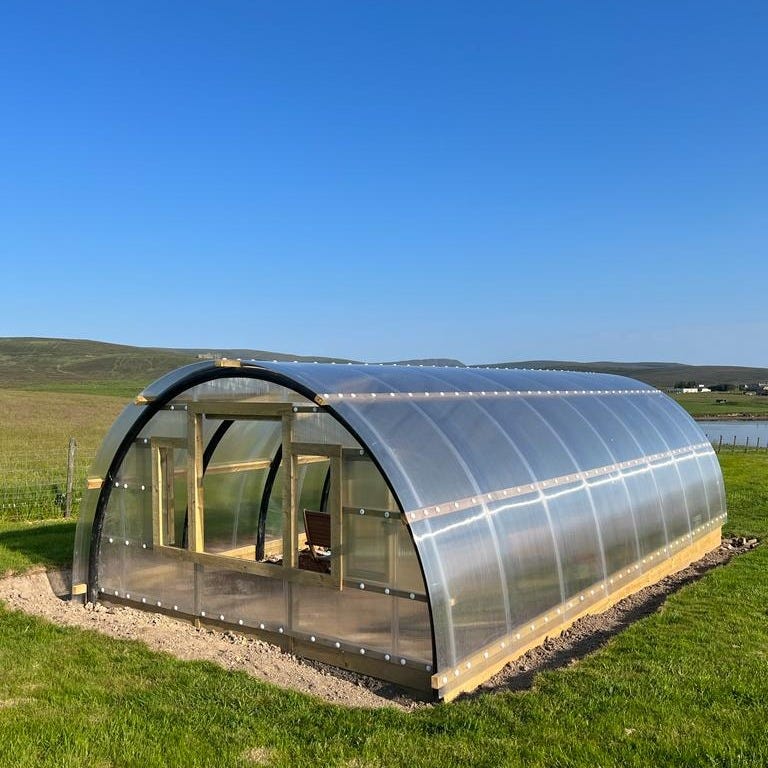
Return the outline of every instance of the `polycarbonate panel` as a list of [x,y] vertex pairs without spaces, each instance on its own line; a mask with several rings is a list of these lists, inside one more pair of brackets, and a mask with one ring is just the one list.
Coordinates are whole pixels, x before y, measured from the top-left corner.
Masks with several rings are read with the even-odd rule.
[[422,601],[399,599],[394,599],[393,606],[395,613],[393,639],[393,653],[405,658],[430,664],[432,663],[432,654],[431,629],[428,605]]
[[546,500],[538,494],[529,494],[509,501],[489,505],[489,510],[505,560],[505,568],[512,626],[523,624],[539,614],[543,605],[555,605],[565,600],[565,594],[561,568]]
[[[667,545],[668,539],[664,514],[664,499],[651,467],[646,465],[621,474],[631,501],[639,549],[639,557],[643,557]],[[626,563],[617,565],[611,558],[611,572],[615,572]]]
[[690,512],[688,508],[686,491],[681,474],[677,466],[676,457],[672,457],[652,462],[651,466],[656,483],[663,502],[663,508],[666,532],[670,542],[675,539],[690,532]]
[[343,505],[348,506],[384,510],[398,511],[396,502],[384,479],[378,469],[369,458],[344,456],[342,474],[343,496]]
[[207,401],[260,402],[290,402],[298,404],[305,404],[309,402],[301,395],[280,385],[258,379],[246,377],[236,369],[230,368],[227,376],[198,384],[178,394],[174,401],[176,403],[203,402]]
[[[477,487],[466,462],[451,441],[419,403],[396,401],[358,406],[339,405],[339,412],[357,421],[375,421],[377,429],[373,436],[369,429],[360,430],[370,450],[384,465],[385,473],[397,487],[405,508],[413,508],[445,500],[460,498],[472,495]],[[434,472],[436,465],[442,469],[439,473]]]
[[608,574],[588,489],[578,485],[571,485],[566,488],[544,495],[552,522],[557,548],[560,554],[565,594],[567,598],[604,579]]
[[412,525],[415,540],[429,581],[428,588],[431,602],[439,664],[450,665],[512,629],[508,614],[510,607],[506,593],[506,576],[498,548],[496,533],[481,507],[474,507],[454,514],[423,521]]
[[397,526],[396,543],[396,554],[394,561],[393,585],[396,589],[408,592],[425,593],[425,586],[415,547],[408,528],[405,524],[399,522]]
[[375,517],[370,515],[346,514],[343,521],[343,536],[345,555],[344,561],[345,577],[363,582],[372,582],[387,586],[393,586],[394,579],[395,539],[398,528],[402,525],[398,519]]
[[299,632],[334,639],[339,639],[366,649],[374,649],[384,653],[392,653],[394,639],[393,616],[393,601],[401,599],[374,592],[351,589],[340,591],[323,587],[292,584],[293,629]]
[[[286,625],[286,584],[279,578],[264,577],[252,574],[238,573],[221,569],[204,568],[201,575],[202,585],[199,612],[204,611],[206,617],[238,625],[241,620],[245,626],[257,628],[264,624],[263,628],[275,632]],[[276,571],[279,575],[280,566],[275,565]]]
[[346,448],[360,448],[359,444],[349,432],[331,415],[327,413],[320,412],[316,413],[295,413],[293,424],[293,439],[297,442],[331,444],[340,445]]
[[256,544],[259,516],[265,482],[269,470],[267,466],[253,468],[249,466],[249,462],[260,461],[270,462],[281,442],[282,436],[282,426],[280,420],[235,420],[228,428],[212,453],[204,477],[205,509],[205,549],[210,552],[220,552]]
[[115,539],[111,542],[107,539],[102,543],[99,570],[99,587],[107,594],[129,599],[145,605],[162,607],[190,614],[194,612],[194,564],[169,558],[160,552],[142,546],[137,542],[131,540],[127,546],[124,540]]
[[[92,531],[100,490],[86,490],[83,495],[77,522],[73,555],[73,584],[87,583]],[[113,424],[104,438],[88,471],[88,477],[104,479],[120,445],[143,411],[143,407],[131,404],[126,406]]]
[[588,482],[589,492],[598,515],[602,548],[607,575],[613,573],[640,559],[642,555],[638,532],[636,528],[635,515],[635,504],[625,480],[619,472]]

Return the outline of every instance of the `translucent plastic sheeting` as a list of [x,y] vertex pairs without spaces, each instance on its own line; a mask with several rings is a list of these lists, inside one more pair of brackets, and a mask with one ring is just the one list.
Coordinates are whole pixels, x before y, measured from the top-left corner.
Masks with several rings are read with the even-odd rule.
[[330,638],[341,638],[347,643],[386,653],[404,653],[403,646],[407,648],[411,659],[431,663],[432,654],[427,603],[407,600],[373,592],[351,589],[342,591],[330,590],[326,588],[292,584],[293,628],[299,632]]
[[[704,434],[688,415],[666,396],[645,384],[618,376],[569,372],[381,366],[343,366],[258,363],[314,392],[349,424],[378,462],[406,512],[420,512],[410,523],[425,572],[433,615],[438,668],[452,665],[532,617],[542,613],[720,515],[724,509],[721,476]],[[498,501],[503,491],[514,492],[509,502]],[[422,520],[421,510],[438,516]],[[528,484],[531,494],[519,493]]]
[[214,553],[256,544],[261,501],[270,464],[282,441],[282,426],[280,420],[270,420],[241,420],[232,422],[212,452],[204,478],[205,508],[205,546],[207,551]]
[[99,584],[102,592],[151,606],[162,607],[190,614],[195,614],[194,566],[190,563],[168,558],[164,554],[142,546],[140,541],[107,536],[102,543],[102,556],[99,563]]

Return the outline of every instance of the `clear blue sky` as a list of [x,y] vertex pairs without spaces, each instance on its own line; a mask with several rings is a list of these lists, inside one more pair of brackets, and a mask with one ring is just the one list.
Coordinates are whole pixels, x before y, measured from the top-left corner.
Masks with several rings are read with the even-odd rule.
[[529,359],[646,360],[768,365],[768,2],[284,2],[57,2],[3,2],[0,12],[0,259],[2,270],[0,336],[61,336],[160,346],[247,347],[373,360],[444,356],[475,362]]

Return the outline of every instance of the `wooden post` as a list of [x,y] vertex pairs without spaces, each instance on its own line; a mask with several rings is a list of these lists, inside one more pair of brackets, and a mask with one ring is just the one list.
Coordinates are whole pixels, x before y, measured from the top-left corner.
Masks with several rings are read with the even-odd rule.
[[187,473],[189,529],[189,549],[196,552],[204,552],[204,504],[203,481],[203,450],[202,437],[203,427],[202,422],[204,417],[199,413],[190,412],[188,414],[188,432],[187,436],[188,466]]
[[331,518],[331,574],[334,581],[339,590],[343,590],[344,568],[343,512],[342,485],[342,450],[340,445],[338,454],[330,458],[330,484],[328,501]]
[[749,443],[749,436],[747,436],[746,439],[744,451],[745,453],[748,451]]
[[719,438],[719,441],[717,451],[718,455],[720,453],[722,446],[723,438],[722,433]]
[[68,448],[67,475],[65,500],[64,517],[67,518],[71,517],[73,501],[73,488],[74,484],[75,462],[77,445],[75,437],[70,437]]
[[736,435],[734,435],[732,445],[732,452],[736,451],[735,450],[736,444]]
[[282,422],[282,451],[283,477],[283,559],[282,563],[284,567],[293,568],[298,568],[298,526],[297,522],[298,508],[298,475],[296,458],[292,448],[293,438],[293,413],[284,415]]
[[760,437],[758,436],[757,438],[755,450],[757,451],[755,452],[759,452],[760,442]]

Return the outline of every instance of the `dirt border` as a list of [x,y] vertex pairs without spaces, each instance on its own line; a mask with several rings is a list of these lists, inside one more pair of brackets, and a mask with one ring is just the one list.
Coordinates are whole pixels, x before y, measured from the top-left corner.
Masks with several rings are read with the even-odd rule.
[[[194,627],[190,623],[167,616],[118,605],[85,605],[67,600],[70,580],[69,571],[37,571],[0,579],[0,598],[11,608],[44,618],[61,625],[90,629],[112,637],[140,641],[153,650],[168,653],[182,660],[208,660],[228,670],[243,671],[265,681],[317,697],[330,703],[359,708],[390,706],[403,710],[412,710],[432,704],[415,700],[403,689],[390,683],[287,654],[271,644],[231,631]],[[752,550],[759,544],[758,540],[737,537],[723,540],[719,547],[686,568],[624,599],[603,613],[584,617],[555,638],[550,638],[507,666],[475,691],[459,698],[474,698],[482,695],[530,689],[538,672],[572,665],[605,645],[611,638],[636,621],[657,611],[669,595],[700,578],[715,567],[725,564],[735,555]]]

